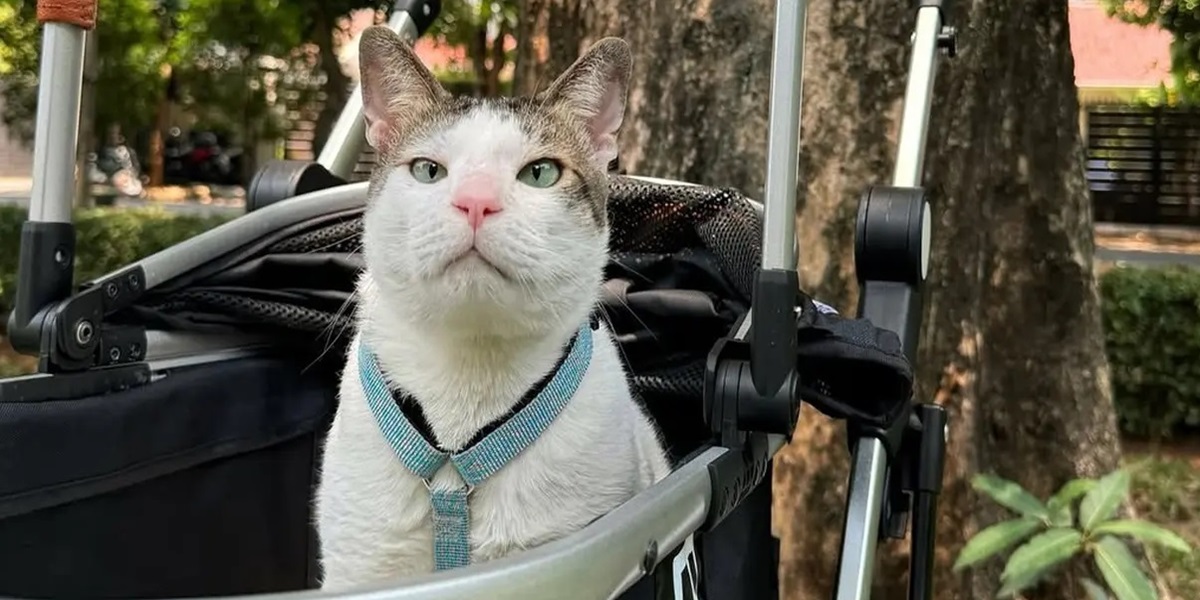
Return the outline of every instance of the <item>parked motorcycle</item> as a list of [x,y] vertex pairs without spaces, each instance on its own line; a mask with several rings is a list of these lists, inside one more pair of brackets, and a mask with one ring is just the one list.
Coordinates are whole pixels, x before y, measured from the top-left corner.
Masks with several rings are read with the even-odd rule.
[[123,138],[118,138],[103,146],[98,152],[89,153],[88,162],[88,174],[90,182],[97,185],[108,185],[115,189],[119,195],[131,197],[141,197],[144,193],[141,170],[135,152],[124,142]]

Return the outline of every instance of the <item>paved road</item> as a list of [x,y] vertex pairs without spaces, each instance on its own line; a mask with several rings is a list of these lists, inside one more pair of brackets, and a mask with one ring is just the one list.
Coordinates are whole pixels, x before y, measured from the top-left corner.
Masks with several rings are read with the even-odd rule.
[[1097,260],[1116,262],[1124,262],[1149,266],[1157,266],[1174,264],[1200,268],[1200,254],[1196,254],[1169,252],[1151,252],[1097,248],[1096,255]]

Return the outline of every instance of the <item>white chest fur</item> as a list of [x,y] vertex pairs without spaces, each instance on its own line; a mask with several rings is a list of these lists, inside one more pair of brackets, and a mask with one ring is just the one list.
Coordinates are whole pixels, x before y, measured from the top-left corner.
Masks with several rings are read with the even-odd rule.
[[[481,562],[556,539],[581,528],[665,476],[670,471],[653,426],[630,395],[616,347],[604,327],[595,332],[592,361],[574,397],[537,441],[473,491],[470,501],[472,562]],[[426,485],[404,468],[381,433],[366,402],[358,373],[357,351],[360,339],[354,338],[340,389],[340,403],[326,445],[316,507],[325,589],[338,589],[433,570],[431,510]],[[451,465],[445,465],[435,478],[435,485],[459,481]],[[469,398],[459,398],[459,406],[470,407]]]

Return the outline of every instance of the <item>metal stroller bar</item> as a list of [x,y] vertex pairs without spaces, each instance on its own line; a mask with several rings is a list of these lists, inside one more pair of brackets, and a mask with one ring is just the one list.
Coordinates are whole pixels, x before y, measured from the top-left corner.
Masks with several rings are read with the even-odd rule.
[[97,0],[77,0],[59,5],[46,2],[38,2],[38,20],[44,24],[39,76],[39,85],[33,156],[32,188],[27,222],[23,223],[14,310],[9,319],[8,329],[12,346],[28,353],[37,353],[41,346],[45,307],[70,295],[73,281],[75,241],[72,213],[75,184],[75,159],[78,134],[86,36],[95,23]]
[[[353,174],[364,146],[365,132],[361,86],[356,84],[318,156],[317,162],[337,177],[348,180]],[[440,0],[398,0],[395,4],[387,26],[412,43],[440,12]]]
[[[910,360],[915,363],[916,345],[920,327],[920,286],[927,275],[931,228],[930,210],[921,185],[929,116],[938,56],[943,49],[954,55],[954,30],[944,26],[946,3],[940,0],[919,0],[892,187],[869,189],[860,207],[856,260],[862,289],[859,314],[880,327],[896,331]],[[889,519],[890,537],[903,537],[903,522],[909,507],[888,504],[885,500],[903,503],[889,486],[900,486],[902,492],[914,494],[916,509],[912,521],[913,528],[909,596],[912,600],[932,598],[932,570],[936,497],[941,485],[945,437],[945,412],[933,405],[918,406],[912,421],[896,424],[892,431],[856,431],[852,428],[853,457],[836,594],[837,600],[864,600],[870,597],[874,561],[882,517]],[[881,266],[881,253],[894,249],[902,251],[901,263]],[[889,212],[889,220],[876,216],[878,212]],[[899,473],[888,479],[889,470]],[[864,238],[871,234],[870,247]]]
[[807,0],[778,0],[776,6],[776,16],[773,40],[768,147],[764,208],[762,266],[764,270],[795,270],[797,263],[797,248],[795,230],[795,221],[802,96],[802,82]]

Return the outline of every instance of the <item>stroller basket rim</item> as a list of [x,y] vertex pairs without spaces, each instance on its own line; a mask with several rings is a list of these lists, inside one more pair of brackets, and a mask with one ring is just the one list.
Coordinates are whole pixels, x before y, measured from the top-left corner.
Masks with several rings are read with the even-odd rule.
[[[346,184],[297,196],[243,215],[112,272],[88,281],[85,285],[90,285],[118,274],[142,268],[146,289],[152,289],[183,273],[199,267],[236,248],[252,242],[262,236],[318,217],[365,206],[368,185],[365,181]],[[621,177],[655,184],[694,187],[700,185],[690,182],[643,176],[630,175]],[[761,217],[764,209],[763,203],[746,197],[747,202]]]

